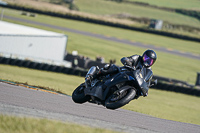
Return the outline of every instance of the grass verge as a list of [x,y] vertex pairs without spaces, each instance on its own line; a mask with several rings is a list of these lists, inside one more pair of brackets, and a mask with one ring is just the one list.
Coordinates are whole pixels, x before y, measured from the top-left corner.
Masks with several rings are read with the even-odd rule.
[[[157,47],[163,47],[174,50],[178,50],[184,52],[190,52],[196,54],[200,54],[200,47],[199,43],[187,41],[185,41],[178,39],[174,39],[166,37],[157,36],[149,34],[126,30],[104,26],[82,22],[57,18],[46,16],[40,15],[36,18],[32,18],[23,16],[21,16],[19,11],[11,10],[6,9],[5,14],[31,20],[60,26],[67,27],[84,31],[93,32],[107,36],[112,36],[129,40],[134,41],[151,44]],[[133,54],[142,54],[146,49],[142,48],[104,40],[86,36],[69,32],[65,32],[60,30],[51,29],[43,26],[34,25],[26,23],[18,22],[6,19],[6,21],[22,24],[43,29],[57,32],[66,34],[68,37],[67,51],[71,53],[74,50],[78,50],[79,54],[87,56],[94,60],[96,56],[103,56],[108,63],[110,59],[117,59],[117,65],[121,65],[120,59],[125,56],[129,56]],[[159,76],[172,78],[185,81],[191,84],[195,84],[196,78],[196,74],[199,70],[200,61],[183,57],[177,56],[162,52],[156,51],[158,55],[158,59],[153,68],[154,74]]]
[[[180,94],[172,92],[163,91],[151,89],[149,91],[149,96],[144,98],[142,97],[137,100],[134,100],[127,105],[122,108],[126,109],[146,114],[160,118],[177,121],[189,123],[196,124],[200,125],[200,107],[199,105],[200,101],[200,97],[190,96],[191,95]],[[28,84],[35,85],[45,86],[51,88],[53,88],[69,95],[71,95],[74,89],[85,80],[84,79],[83,77],[80,77],[63,74],[51,72],[42,71],[29,69],[20,67],[5,65],[0,65],[0,79],[7,79],[12,81],[27,82]]]
[[[16,10],[5,9],[4,14],[7,15],[11,16],[30,20],[59,26],[78,30],[90,32],[95,34],[99,34],[107,36],[130,40],[131,41],[136,42],[140,42],[146,44],[148,44],[160,47],[168,48],[185,52],[189,52],[193,53],[200,54],[200,46],[198,42],[185,41],[180,39],[176,39],[168,37],[162,36],[146,33],[128,30],[117,28],[95,24],[65,19],[47,16],[43,15],[39,15],[35,18],[21,15],[21,12]],[[15,23],[19,23],[25,25],[29,25],[31,24],[18,22],[15,21]],[[42,29],[46,29],[45,27],[41,26],[40,28]],[[13,22],[13,21],[5,19],[2,20],[4,20]],[[60,33],[64,32],[60,30],[55,32],[62,32]],[[66,34],[70,37],[70,32]],[[56,30],[54,29],[48,29],[54,31]],[[96,42],[90,42],[92,44]],[[30,25],[33,26],[37,26],[35,25]]]
[[200,8],[199,3],[199,1],[197,0],[189,0],[191,1],[187,0],[175,0],[177,1],[171,0],[166,1],[154,0],[130,0],[128,1],[142,2],[147,3],[153,5],[164,7],[177,8],[187,9],[191,9],[196,10],[194,9],[198,10]]
[[92,128],[87,126],[83,126],[66,122],[62,122],[53,120],[41,119],[34,118],[18,117],[4,115],[0,115],[0,132],[3,133],[65,133],[63,132],[72,133],[114,133],[117,131],[113,131],[104,129],[96,128]]
[[[196,27],[200,27],[199,25],[200,23],[197,19],[183,15],[174,12],[170,12],[144,6],[141,6],[132,4],[115,2],[103,0],[78,0],[73,3],[77,5],[80,11],[79,12],[67,10],[69,9],[65,6],[58,5],[52,4],[46,2],[27,0],[26,1],[22,0],[14,0],[16,1],[4,0],[6,1],[10,4],[12,4],[30,8],[48,11],[57,12],[63,13],[78,14],[85,17],[95,18],[107,20],[110,20],[114,22],[117,20],[111,15],[118,14],[125,14],[123,13],[129,14],[135,17],[154,19],[162,20],[167,21],[171,23],[183,25],[188,25]],[[198,2],[196,0],[192,0],[192,2],[189,2],[185,0],[182,5],[183,9],[187,8],[188,7],[186,4],[193,6],[196,4],[191,5],[193,4],[190,3],[196,3]],[[120,19],[116,19],[118,20],[118,22],[128,21],[128,23],[131,23],[131,21],[126,19],[124,20]],[[153,3],[158,5],[158,4],[164,2],[159,2],[157,1]],[[133,26],[134,25],[138,25],[136,22],[132,21]],[[168,1],[164,3],[167,5],[170,5]],[[179,1],[177,2],[173,2],[178,4],[182,2]],[[198,3],[195,8],[198,8]],[[149,2],[152,3],[152,1]],[[142,25],[144,24],[139,24]]]
[[[176,24],[188,25],[196,27],[200,27],[199,25],[200,23],[197,19],[187,16],[179,14],[174,12],[170,12],[148,7],[131,4],[125,3],[121,3],[109,1],[93,0],[79,0],[74,3],[79,7],[79,8],[81,12],[85,12],[98,15],[105,15],[122,14],[124,13],[132,15],[136,17],[143,17],[153,19],[155,19],[167,21],[171,23]],[[184,3],[191,3],[188,1]],[[169,3],[167,0],[166,3]],[[187,7],[185,4],[184,7]],[[157,3],[159,3],[158,0]]]

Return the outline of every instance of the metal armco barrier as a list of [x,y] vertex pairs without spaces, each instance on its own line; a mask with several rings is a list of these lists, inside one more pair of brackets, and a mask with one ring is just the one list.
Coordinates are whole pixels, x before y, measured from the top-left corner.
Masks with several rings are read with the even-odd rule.
[[[32,61],[16,59],[12,59],[4,57],[0,57],[0,64],[5,64],[28,68],[41,70],[48,71],[56,72],[61,73],[67,74],[80,76],[84,77],[87,73],[87,71],[86,70],[82,70],[73,68],[69,68],[62,66],[58,66],[50,64],[34,62]],[[193,86],[190,86],[185,82],[177,80],[169,79],[163,77],[155,76],[153,77],[156,79],[158,79],[158,81],[164,81],[168,83],[166,83],[160,82],[154,87],[153,88],[161,90],[171,91],[175,92],[180,93],[197,96],[200,96],[200,90],[198,89],[194,89]],[[182,86],[174,85],[178,83],[182,84]]]

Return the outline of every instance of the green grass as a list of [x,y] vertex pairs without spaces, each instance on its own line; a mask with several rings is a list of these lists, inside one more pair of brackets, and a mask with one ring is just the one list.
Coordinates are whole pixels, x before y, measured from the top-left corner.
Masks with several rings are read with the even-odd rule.
[[200,125],[200,110],[199,103],[195,101],[200,101],[200,97],[196,97],[187,95],[170,92],[158,90],[151,89],[150,88],[148,97],[142,98],[142,97],[137,100],[135,100],[131,102],[123,108],[126,109],[142,113],[154,116],[160,118],[177,121],[183,122],[192,123]]
[[[161,91],[159,90],[150,89],[148,97],[142,97],[129,103],[129,104],[122,108],[126,109],[146,114],[160,118],[189,123],[198,124],[200,125],[200,107],[199,105],[200,101],[200,97],[190,96],[191,95],[180,94],[172,92]],[[20,67],[5,65],[0,65],[0,79],[7,79],[11,81],[27,82],[30,85],[37,85],[44,86],[56,89],[61,91],[69,95],[71,95],[73,91],[80,83],[84,82],[84,78],[80,77],[63,74],[43,71],[29,69]]]
[[[61,26],[84,31],[93,32],[100,34],[117,37],[117,38],[121,38],[151,44],[160,47],[164,47],[174,49],[185,52],[189,52],[197,54],[200,54],[200,47],[199,43],[195,42],[187,41],[160,36],[144,33],[121,29],[98,25],[75,21],[57,18],[40,15],[36,18],[32,18],[28,17],[20,16],[18,11],[9,10],[5,9],[5,14],[22,18],[24,18],[40,22]],[[125,56],[129,56],[135,54],[142,54],[145,49],[143,48],[136,47],[114,42],[110,41],[107,41],[69,32],[65,32],[58,30],[47,28],[43,26],[38,26],[30,24],[11,21],[12,22],[22,24],[39,28],[53,31],[66,34],[69,38],[68,37],[67,51],[71,53],[74,50],[76,50],[82,55],[88,56],[93,59],[97,56],[103,56],[107,63],[111,59],[116,59],[118,65],[121,65],[120,59]],[[189,82],[191,84],[195,84],[196,78],[196,73],[199,71],[200,61],[196,60],[160,52],[156,51],[158,55],[158,59],[153,68],[154,74],[159,76],[173,78]],[[5,19],[6,21],[10,21],[10,20]]]
[[41,119],[34,118],[18,117],[4,115],[0,115],[0,132],[3,133],[65,133],[63,132],[72,133],[114,133],[117,131],[113,131],[104,129],[96,128],[92,128],[87,126],[83,126],[66,122],[62,122],[53,120]]
[[36,70],[31,70],[27,68],[22,68],[15,66],[0,65],[0,79],[6,79],[12,81],[16,81],[26,83],[26,82],[30,85],[37,85],[52,88],[58,91],[61,91],[66,94],[71,95],[76,86],[77,86],[83,82],[84,82],[84,78],[70,75],[60,74],[49,72],[42,71]]
[[199,10],[200,8],[200,4],[199,0],[166,0],[168,1],[164,0],[128,0],[130,1],[134,1],[146,3],[150,3],[149,4],[163,7],[176,8],[187,9],[191,9],[195,10],[195,9]]
[[[151,89],[148,98],[141,98],[137,100],[132,102],[124,108],[151,115],[157,117],[184,122],[192,123],[196,124],[200,124],[199,119],[199,114],[200,110],[198,105],[199,101],[199,97],[189,96],[181,94],[172,93],[172,92],[159,91]],[[180,50],[186,52],[191,52],[199,54],[199,43],[170,38],[143,33],[125,30],[81,22],[56,18],[40,15],[38,15],[37,18],[29,18],[35,21],[44,22],[51,24],[68,27],[73,29],[77,29],[115,37],[137,41],[145,43],[151,43],[152,45],[175,49]],[[31,26],[54,31],[61,33],[67,34],[69,38],[67,46],[67,50],[71,52],[76,49],[80,54],[88,56],[94,59],[97,55],[104,56],[107,62],[110,59],[116,59],[118,65],[121,57],[131,55],[136,53],[141,54],[145,49],[108,41],[103,40],[68,32],[65,32],[35,25],[31,25]],[[61,90],[65,93],[71,95],[72,91],[81,83],[84,81],[84,78],[54,73],[35,70],[32,70],[25,68],[14,67],[5,65],[0,65],[0,78],[15,81],[23,82],[27,82],[31,85],[37,85],[44,86],[56,89]],[[196,79],[196,72],[199,72],[200,61],[178,56],[168,54],[157,51],[158,57],[157,61],[153,67],[154,74],[161,76],[175,78],[181,80],[187,81],[190,83],[194,84]],[[9,15],[28,19],[29,17],[20,16],[19,12],[15,11],[15,13],[11,10],[6,9],[6,13]],[[22,24],[29,25],[31,24],[23,23]],[[180,114],[185,116],[178,115]]]
[[[91,37],[85,37],[81,39],[81,35],[77,36],[72,34],[70,35],[73,39],[73,45],[67,47],[70,49],[73,49],[81,52],[79,53],[90,57],[95,57],[95,55],[100,55],[105,57],[108,63],[108,59],[116,59],[118,65],[121,65],[120,60],[121,58],[125,56],[129,56],[133,54],[139,54],[141,55],[145,49],[131,46],[127,45],[123,45],[119,43],[113,43],[108,41],[104,41],[99,39],[89,38]],[[183,57],[168,54],[157,51],[156,50],[158,58],[155,64],[152,68],[155,75],[163,76],[164,77],[173,78],[189,82],[189,83],[194,84],[196,80],[196,74],[199,70],[200,61]],[[91,44],[90,42],[96,42]],[[79,41],[81,42],[83,43],[79,43]]]
[[[141,42],[146,44],[150,44],[156,46],[162,47],[169,48],[186,52],[197,53],[195,54],[200,54],[200,46],[198,42],[185,41],[183,40],[177,39],[161,36],[151,34],[147,33],[139,32],[128,30],[116,28],[105,26],[94,24],[83,22],[58,18],[41,15],[38,15],[37,18],[28,17],[20,15],[21,11],[11,10],[5,9],[4,13],[7,15],[21,18],[50,24],[69,28],[84,31],[93,32],[91,33],[101,34],[106,36],[110,36],[118,38],[125,39],[136,42]],[[23,24],[28,25],[30,24],[24,23],[20,23]],[[62,33],[64,31],[56,31]],[[48,29],[54,31],[56,30],[53,29]],[[41,27],[39,28],[43,28],[47,29],[45,27]],[[3,19],[7,21],[9,20],[5,19]],[[67,35],[71,33],[66,33]],[[78,34],[77,37],[78,39]]]
[[[80,10],[79,12],[69,12],[72,14],[77,14],[77,13],[82,16],[97,19],[95,18],[111,21],[115,23],[117,21],[113,20],[113,14],[129,14],[134,17],[144,18],[155,19],[159,19],[164,20],[164,25],[165,25],[162,31],[179,34],[189,36],[195,37],[199,37],[200,36],[200,32],[197,30],[187,29],[186,26],[191,26],[194,28],[200,28],[200,21],[198,21],[198,19],[185,15],[179,13],[166,11],[160,9],[156,9],[149,7],[134,4],[124,3],[120,3],[111,1],[101,0],[77,0],[79,1],[75,1],[75,4],[79,6]],[[39,0],[36,2],[34,2],[30,0],[24,1],[21,0],[17,2],[14,1],[15,4],[19,6],[23,6],[35,9],[63,13],[69,13],[68,8],[65,4],[63,5],[58,5],[42,2],[40,2],[44,0]],[[121,22],[119,23],[124,23],[124,22],[129,25],[133,25],[135,27],[147,28],[149,24],[146,24],[139,22],[129,20],[125,19],[119,19],[117,20]],[[181,27],[186,27],[184,28],[167,28],[165,27],[168,22],[173,25],[182,25]],[[8,0],[5,1],[13,3],[12,2]],[[160,1],[156,1],[157,4]],[[46,0],[47,2],[50,0]],[[172,2],[170,0],[170,2],[168,4]],[[182,2],[186,3],[186,1]],[[45,4],[49,4],[48,6]],[[188,1],[187,3],[190,4]]]
[[[159,19],[170,22],[174,24],[179,24],[188,25],[196,27],[200,27],[200,21],[194,18],[176,13],[172,12],[165,11],[142,6],[125,3],[121,3],[109,1],[101,0],[78,0],[74,2],[79,8],[81,12],[85,12],[100,15],[110,15],[114,14],[127,13],[134,16],[139,17],[144,17],[154,19]],[[185,3],[183,6],[183,7],[187,7],[187,4],[193,3],[194,6],[196,2],[196,7],[200,7],[197,1],[198,0],[193,0],[192,2],[188,0],[187,3],[186,0],[182,3]],[[168,5],[169,5],[173,2],[172,1],[168,2],[163,0],[162,2],[157,2],[159,1],[154,2],[158,4],[161,3]],[[180,2],[175,1],[174,4],[176,4],[181,3],[181,0],[178,1]],[[154,0],[150,0],[152,4]]]
[[[200,98],[192,96],[170,92],[154,90],[155,89],[150,89],[148,97],[144,98],[140,98],[132,102],[123,108],[147,114],[157,117],[172,120],[196,124],[200,125],[200,106],[197,104],[200,103]],[[190,52],[200,54],[200,47],[199,43],[170,38],[132,31],[86,23],[69,20],[62,19],[39,15],[35,18],[20,16],[20,12],[13,10],[9,10],[5,9],[5,14],[7,15],[29,19],[31,19],[35,21],[47,23],[55,25],[64,26],[74,29],[77,29],[85,31],[93,32],[104,35],[136,41],[163,47],[175,49],[186,52]],[[129,56],[136,53],[141,54],[146,49],[126,45],[119,43],[112,42],[85,36],[68,32],[65,32],[35,25],[31,25],[32,26],[61,33],[67,34],[69,38],[67,46],[67,50],[70,52],[74,50],[78,50],[79,54],[85,55],[90,57],[94,59],[97,55],[104,56],[107,62],[110,59],[116,59],[118,65],[121,57],[125,56]],[[13,81],[23,82],[27,82],[31,85],[37,85],[44,86],[60,90],[67,94],[71,95],[72,91],[81,83],[84,81],[84,77],[79,77],[68,75],[56,73],[34,70],[29,69],[25,68],[16,67],[5,65],[0,65],[0,79],[7,79]],[[159,76],[175,78],[181,80],[187,81],[190,83],[194,84],[196,79],[196,72],[199,72],[200,61],[178,56],[168,54],[156,51],[158,55],[158,59],[153,68],[154,74]],[[30,25],[26,23],[22,23],[20,24]],[[7,129],[6,131],[13,132]]]

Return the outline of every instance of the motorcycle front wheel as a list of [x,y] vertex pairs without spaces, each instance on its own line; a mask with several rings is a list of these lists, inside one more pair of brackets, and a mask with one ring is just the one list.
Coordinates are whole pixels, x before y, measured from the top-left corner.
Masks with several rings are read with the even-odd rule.
[[116,109],[121,107],[125,105],[126,104],[127,104],[135,97],[136,93],[136,92],[135,88],[131,87],[130,88],[123,92],[124,93],[119,94],[117,91],[114,93],[109,97],[108,98],[105,102],[105,104],[106,108],[111,109]]
[[90,100],[90,97],[89,96],[85,96],[85,95],[84,91],[85,87],[84,83],[83,83],[77,87],[72,94],[72,98],[75,103],[80,103],[81,104],[86,102]]

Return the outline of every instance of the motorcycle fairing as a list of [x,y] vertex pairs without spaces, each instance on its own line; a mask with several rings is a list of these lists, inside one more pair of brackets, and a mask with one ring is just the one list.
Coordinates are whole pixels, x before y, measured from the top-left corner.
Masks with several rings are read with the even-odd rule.
[[137,79],[135,81],[137,82],[138,86],[138,88],[142,91],[143,95],[143,96],[147,96],[148,92],[149,89],[147,84],[144,80],[144,72],[139,70],[137,70],[133,72],[135,76],[134,78]]
[[[111,87],[117,84],[118,84],[128,81],[133,80],[133,76],[131,79],[125,72],[121,72],[117,74],[107,80],[106,80],[104,84],[92,87],[89,87],[84,90],[85,95],[95,96],[96,97],[100,99],[101,100],[105,100],[109,91]],[[106,89],[104,87],[102,86],[106,86]],[[103,90],[104,88],[105,90]]]
[[103,92],[102,85],[97,85],[99,86],[89,87],[84,90],[85,95],[88,95],[96,97],[102,100],[103,100]]

